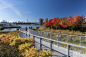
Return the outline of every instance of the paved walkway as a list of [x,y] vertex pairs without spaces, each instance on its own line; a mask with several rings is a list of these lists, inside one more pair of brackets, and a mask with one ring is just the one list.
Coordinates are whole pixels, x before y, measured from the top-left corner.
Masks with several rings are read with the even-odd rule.
[[[62,47],[58,47],[57,45],[53,45],[52,43],[53,52],[54,56],[51,57],[67,57],[68,51],[67,53],[68,50],[67,49]],[[76,51],[71,50],[69,51],[70,53],[70,57],[86,57],[86,55],[84,54],[80,54],[80,52],[76,52]],[[42,40],[42,49],[48,50],[49,48],[50,50],[50,43]],[[36,36],[35,38],[35,47],[40,47],[40,38],[39,40]],[[26,32],[25,31],[25,33],[26,33]],[[32,36],[31,35],[31,37],[32,37]]]
[[[67,54],[68,49],[67,51],[67,49],[62,47],[58,47],[57,45],[52,44],[53,52],[54,56],[51,57],[67,57],[68,52]],[[84,54],[80,54],[80,52],[76,52],[76,51],[71,50],[69,51],[70,53],[70,57],[86,57],[86,55]],[[48,50],[49,48],[50,50],[50,43],[42,40],[42,49]],[[40,39],[36,38],[35,38],[35,47],[40,47],[40,41],[39,43]]]
[[[53,50],[53,54],[55,55],[51,57],[67,57],[68,56],[60,52],[55,50]],[[45,43],[42,41],[42,49],[48,50],[48,49],[51,49],[49,47],[50,44],[48,42],[45,42]],[[35,47],[40,47],[40,43],[38,41],[35,41]],[[35,40],[40,40],[35,38]],[[46,44],[46,45],[43,45]],[[54,48],[54,46],[53,47]],[[47,46],[46,46],[47,45]]]

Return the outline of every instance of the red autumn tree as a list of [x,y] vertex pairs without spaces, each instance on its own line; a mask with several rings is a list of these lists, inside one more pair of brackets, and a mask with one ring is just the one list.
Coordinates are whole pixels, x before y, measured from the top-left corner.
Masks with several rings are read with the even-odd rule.
[[62,18],[59,24],[64,28],[67,28],[68,27],[67,22],[68,22],[68,18],[67,17],[63,17],[65,18]]
[[72,21],[73,21],[74,25],[78,25],[82,24],[84,16],[82,15],[83,16],[75,15]]
[[67,22],[68,26],[72,26],[73,24],[72,19],[74,19],[70,16],[66,18],[69,20]]
[[62,20],[61,20],[59,24],[64,28],[65,28],[69,27],[67,26],[67,22],[66,22]]
[[58,18],[54,18],[53,21],[53,26],[56,27],[56,30],[58,26],[59,28],[59,23],[60,19],[57,17]]
[[71,16],[62,18],[60,22],[60,19],[58,17],[53,19],[50,19],[49,22],[45,21],[44,26],[47,26],[52,28],[53,26],[57,29],[59,26],[60,25],[64,28],[68,28],[66,27],[73,28],[71,27],[76,28],[77,28],[77,26],[82,24],[84,19],[84,18],[83,14],[82,16],[76,15],[72,18]]
[[52,20],[51,18],[47,24],[47,26],[50,26],[52,28],[53,23],[52,22],[53,18]]
[[47,23],[49,22],[45,21],[44,24],[44,26],[47,26]]

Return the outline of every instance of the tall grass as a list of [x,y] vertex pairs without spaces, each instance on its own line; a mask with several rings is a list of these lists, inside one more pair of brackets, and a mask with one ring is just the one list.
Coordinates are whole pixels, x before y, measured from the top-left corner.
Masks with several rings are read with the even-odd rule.
[[17,31],[0,31],[0,35],[4,34],[9,35],[17,36],[17,38],[19,34],[19,30],[15,30]]
[[[59,30],[61,29],[57,30],[51,29],[44,27],[40,27],[39,30],[42,31],[47,32],[58,33],[62,34],[75,35],[82,36],[86,36],[86,32],[75,31],[63,30]],[[68,43],[79,45],[80,45],[80,38],[75,36],[69,36],[68,39]],[[67,37],[66,36],[68,35],[63,36],[65,35],[60,36],[62,35],[59,35],[59,41],[66,42],[67,44]],[[81,40],[81,46],[86,46],[86,37],[82,37]],[[70,49],[75,51],[80,52],[80,48],[79,47],[71,46],[70,45]],[[52,39],[57,40],[58,38],[58,36],[52,34]],[[67,45],[65,44],[59,43],[59,47],[60,46],[66,48],[67,48]],[[86,54],[86,50],[85,52],[86,49],[85,48],[81,48],[81,52]],[[59,42],[53,42],[53,44],[57,45],[58,43]],[[47,34],[48,35],[47,38],[49,38],[51,37]],[[47,40],[47,42],[51,42],[49,41]]]
[[59,29],[55,30],[56,29],[51,29],[44,27],[40,27],[38,30],[46,32],[58,33],[63,34],[75,35],[82,36],[86,36],[86,32],[75,31],[63,30]]

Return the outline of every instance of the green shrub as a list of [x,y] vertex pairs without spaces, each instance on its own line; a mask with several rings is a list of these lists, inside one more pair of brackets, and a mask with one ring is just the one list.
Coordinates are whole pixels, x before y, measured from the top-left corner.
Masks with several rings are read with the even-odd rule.
[[3,26],[3,24],[0,24],[0,26]]
[[30,30],[38,30],[34,28],[33,28]]
[[42,31],[38,29],[37,29],[37,31]]

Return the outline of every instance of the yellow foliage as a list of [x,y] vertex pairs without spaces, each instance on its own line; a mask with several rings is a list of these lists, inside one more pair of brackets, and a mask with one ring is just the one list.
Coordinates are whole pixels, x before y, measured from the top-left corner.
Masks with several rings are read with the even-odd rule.
[[14,36],[10,35],[2,34],[4,35],[0,35],[0,40],[7,45],[8,44],[10,43],[10,38]]
[[30,47],[32,43],[27,43],[19,45],[18,49],[20,50],[24,50],[24,49],[29,47],[29,45]]
[[39,49],[37,48],[32,47],[30,48],[28,49],[30,50],[25,50],[25,52],[21,54],[25,57],[48,57],[52,55],[53,55],[51,51],[49,50],[47,50],[47,51],[43,49],[42,51],[38,52]]
[[0,35],[0,41],[1,39],[0,44],[3,42],[4,44],[5,42],[7,46],[9,42],[10,47],[11,46],[14,46],[14,49],[16,47],[21,51],[23,52],[21,54],[25,57],[48,57],[52,55],[52,52],[49,50],[45,51],[47,50],[43,50],[39,52],[38,50],[39,50],[38,46],[37,48],[33,48],[35,47],[31,44],[33,43],[33,38],[27,38],[29,39],[25,38],[19,38],[16,36],[9,35],[3,34],[4,35]]

